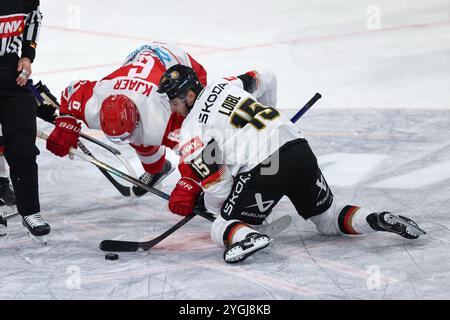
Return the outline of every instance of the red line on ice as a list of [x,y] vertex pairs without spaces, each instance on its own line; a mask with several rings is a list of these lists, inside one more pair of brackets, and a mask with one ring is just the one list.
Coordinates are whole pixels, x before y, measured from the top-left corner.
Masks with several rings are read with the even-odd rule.
[[[378,35],[387,32],[410,29],[417,29],[433,27],[445,26],[450,24],[450,20],[437,22],[417,24],[402,25],[394,27],[383,28],[378,30],[368,30],[353,32],[320,36],[315,37],[297,38],[289,40],[276,41],[272,42],[248,45],[229,48],[220,48],[190,43],[175,42],[182,46],[197,48],[206,50],[194,53],[197,55],[214,53],[219,52],[224,52],[237,51],[256,48],[270,47],[272,46],[294,44],[298,42],[311,42],[336,39],[341,39],[366,35]],[[70,32],[86,34],[97,36],[109,37],[125,39],[151,41],[149,38],[117,34],[97,31],[73,29],[61,26],[43,25],[43,28],[67,32]],[[39,76],[57,73],[103,68],[113,66],[117,66],[121,63],[111,63],[65,69],[53,70],[42,72],[38,72],[34,74]]]

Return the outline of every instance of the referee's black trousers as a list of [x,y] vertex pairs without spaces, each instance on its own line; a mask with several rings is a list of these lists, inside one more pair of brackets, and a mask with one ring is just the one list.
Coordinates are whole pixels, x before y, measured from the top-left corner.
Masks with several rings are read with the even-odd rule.
[[36,158],[39,152],[35,144],[36,140],[36,103],[32,93],[28,89],[19,87],[16,83],[16,79],[18,75],[17,68],[18,56],[14,54],[4,56],[0,56],[0,121],[2,128],[5,149],[4,154],[7,162],[10,168],[10,177],[15,191],[18,211],[20,215],[24,216],[33,214],[40,211],[38,187],[38,167],[36,162]]

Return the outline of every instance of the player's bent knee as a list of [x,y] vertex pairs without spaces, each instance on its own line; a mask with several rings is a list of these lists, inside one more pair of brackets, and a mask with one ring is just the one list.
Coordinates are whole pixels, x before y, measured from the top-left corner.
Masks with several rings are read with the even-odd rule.
[[321,214],[310,218],[311,222],[315,224],[317,229],[321,234],[330,236],[343,235],[339,228],[338,221],[338,216],[339,212],[336,208],[335,204],[333,203],[330,208]]

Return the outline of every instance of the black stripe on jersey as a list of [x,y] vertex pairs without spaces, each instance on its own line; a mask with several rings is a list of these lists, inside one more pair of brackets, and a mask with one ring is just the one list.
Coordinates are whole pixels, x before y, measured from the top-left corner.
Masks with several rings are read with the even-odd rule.
[[7,51],[10,45],[10,42],[13,40],[10,38],[3,38],[5,39],[0,39],[0,56],[2,56],[10,52]]
[[21,37],[15,37],[10,40],[12,40],[8,47],[8,51],[11,52],[17,52],[19,49],[21,45]]
[[39,33],[40,24],[42,19],[42,15],[39,10],[39,0],[2,1],[0,3],[0,18],[6,18],[10,16],[21,16],[25,18],[23,30],[20,35],[17,32],[0,39],[0,57],[9,54],[15,54],[19,55],[20,48],[22,47],[22,57],[29,57],[33,62],[35,55],[35,48]]
[[257,86],[257,82],[256,77],[252,77],[251,75],[247,74],[244,74],[237,76],[243,83],[243,89],[248,92],[251,93],[252,93],[256,90]]
[[39,11],[39,7],[38,9],[34,11],[28,16],[26,20],[26,24],[24,32],[24,39],[27,41],[36,42],[38,38],[39,29],[39,25],[41,21],[42,16]]

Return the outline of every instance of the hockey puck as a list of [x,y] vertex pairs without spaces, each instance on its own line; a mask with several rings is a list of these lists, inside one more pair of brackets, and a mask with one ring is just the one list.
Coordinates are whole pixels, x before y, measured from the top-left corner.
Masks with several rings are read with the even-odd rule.
[[119,255],[115,253],[108,253],[105,255],[105,259],[108,260],[117,260],[119,257]]

